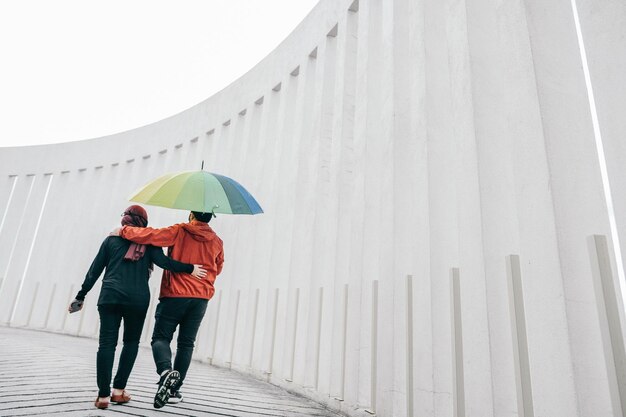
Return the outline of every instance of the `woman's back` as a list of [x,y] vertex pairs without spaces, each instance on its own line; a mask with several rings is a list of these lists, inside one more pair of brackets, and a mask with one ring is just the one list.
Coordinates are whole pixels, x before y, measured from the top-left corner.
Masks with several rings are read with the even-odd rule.
[[108,236],[103,243],[106,253],[106,265],[98,305],[105,304],[122,304],[140,306],[148,306],[150,299],[150,295],[148,281],[150,277],[150,269],[152,265],[152,254],[154,250],[162,250],[151,246],[146,247],[146,255],[136,261],[125,260],[124,256],[128,250],[131,242],[117,236]]
[[76,298],[82,301],[104,270],[104,276],[99,298],[98,305],[113,304],[132,305],[138,307],[148,307],[150,300],[150,294],[148,285],[152,264],[155,263],[162,268],[179,272],[191,273],[194,265],[181,263],[165,256],[161,248],[148,245],[146,245],[145,255],[135,260],[124,259],[132,242],[117,236],[109,236],[103,242],[86,276],[82,286]]

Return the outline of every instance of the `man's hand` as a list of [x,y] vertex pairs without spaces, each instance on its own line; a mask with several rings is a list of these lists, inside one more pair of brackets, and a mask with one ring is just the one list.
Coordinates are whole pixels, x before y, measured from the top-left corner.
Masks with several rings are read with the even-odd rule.
[[194,264],[194,268],[191,274],[193,276],[199,279],[204,279],[202,278],[206,277],[207,273],[206,269],[203,269],[202,265]]
[[118,227],[114,229],[109,233],[109,236],[120,236],[121,234],[121,227]]

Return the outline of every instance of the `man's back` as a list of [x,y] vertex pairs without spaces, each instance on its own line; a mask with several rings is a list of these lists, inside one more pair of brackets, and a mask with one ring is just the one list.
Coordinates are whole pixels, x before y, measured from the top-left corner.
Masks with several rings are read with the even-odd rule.
[[120,231],[121,236],[136,243],[149,244],[156,246],[169,247],[168,255],[179,261],[192,264],[201,264],[207,271],[207,276],[200,280],[186,273],[177,273],[164,270],[161,285],[160,298],[178,297],[211,299],[214,293],[214,282],[217,275],[221,272],[224,259],[223,252],[223,243],[207,223],[194,220],[189,223],[181,223],[162,229],[125,227]]

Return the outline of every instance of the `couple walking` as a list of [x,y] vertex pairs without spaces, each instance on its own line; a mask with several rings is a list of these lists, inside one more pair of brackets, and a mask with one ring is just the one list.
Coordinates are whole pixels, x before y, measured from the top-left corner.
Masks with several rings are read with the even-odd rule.
[[[122,216],[122,227],[116,229],[104,241],[88,272],[81,288],[69,309],[70,314],[83,308],[84,298],[105,269],[98,305],[100,320],[99,347],[96,360],[98,393],[95,406],[100,409],[108,408],[110,402],[121,404],[129,402],[131,398],[125,388],[137,355],[140,337],[150,300],[148,281],[154,263],[163,269],[159,299],[155,315],[155,322],[151,345],[157,372],[160,376],[154,402],[154,408],[160,408],[169,403],[176,403],[182,400],[180,390],[190,365],[196,336],[207,307],[208,300],[214,295],[214,282],[223,265],[223,243],[208,224],[213,215],[209,213],[190,212],[188,223],[183,223],[160,229],[149,228],[147,212],[140,206],[134,205],[127,208]],[[111,377],[120,324],[124,320],[123,346],[111,393]],[[173,365],[170,343],[178,326],[177,350]],[[161,247],[168,247],[168,256],[164,255]]]

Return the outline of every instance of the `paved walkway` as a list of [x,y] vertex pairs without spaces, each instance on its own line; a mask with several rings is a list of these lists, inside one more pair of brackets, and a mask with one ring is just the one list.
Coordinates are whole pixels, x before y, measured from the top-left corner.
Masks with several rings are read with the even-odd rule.
[[237,373],[197,362],[193,362],[185,382],[183,402],[156,410],[152,405],[156,384],[156,378],[151,353],[147,348],[141,348],[127,388],[133,397],[130,403],[123,405],[110,405],[107,410],[98,410],[93,405],[97,392],[95,377],[95,361],[97,344],[95,340],[29,330],[0,327],[0,416],[23,416],[46,415],[71,416],[109,416],[116,415],[139,416],[222,416],[245,417],[261,416],[338,417],[341,416],[310,400],[293,395],[268,383],[249,378]]

